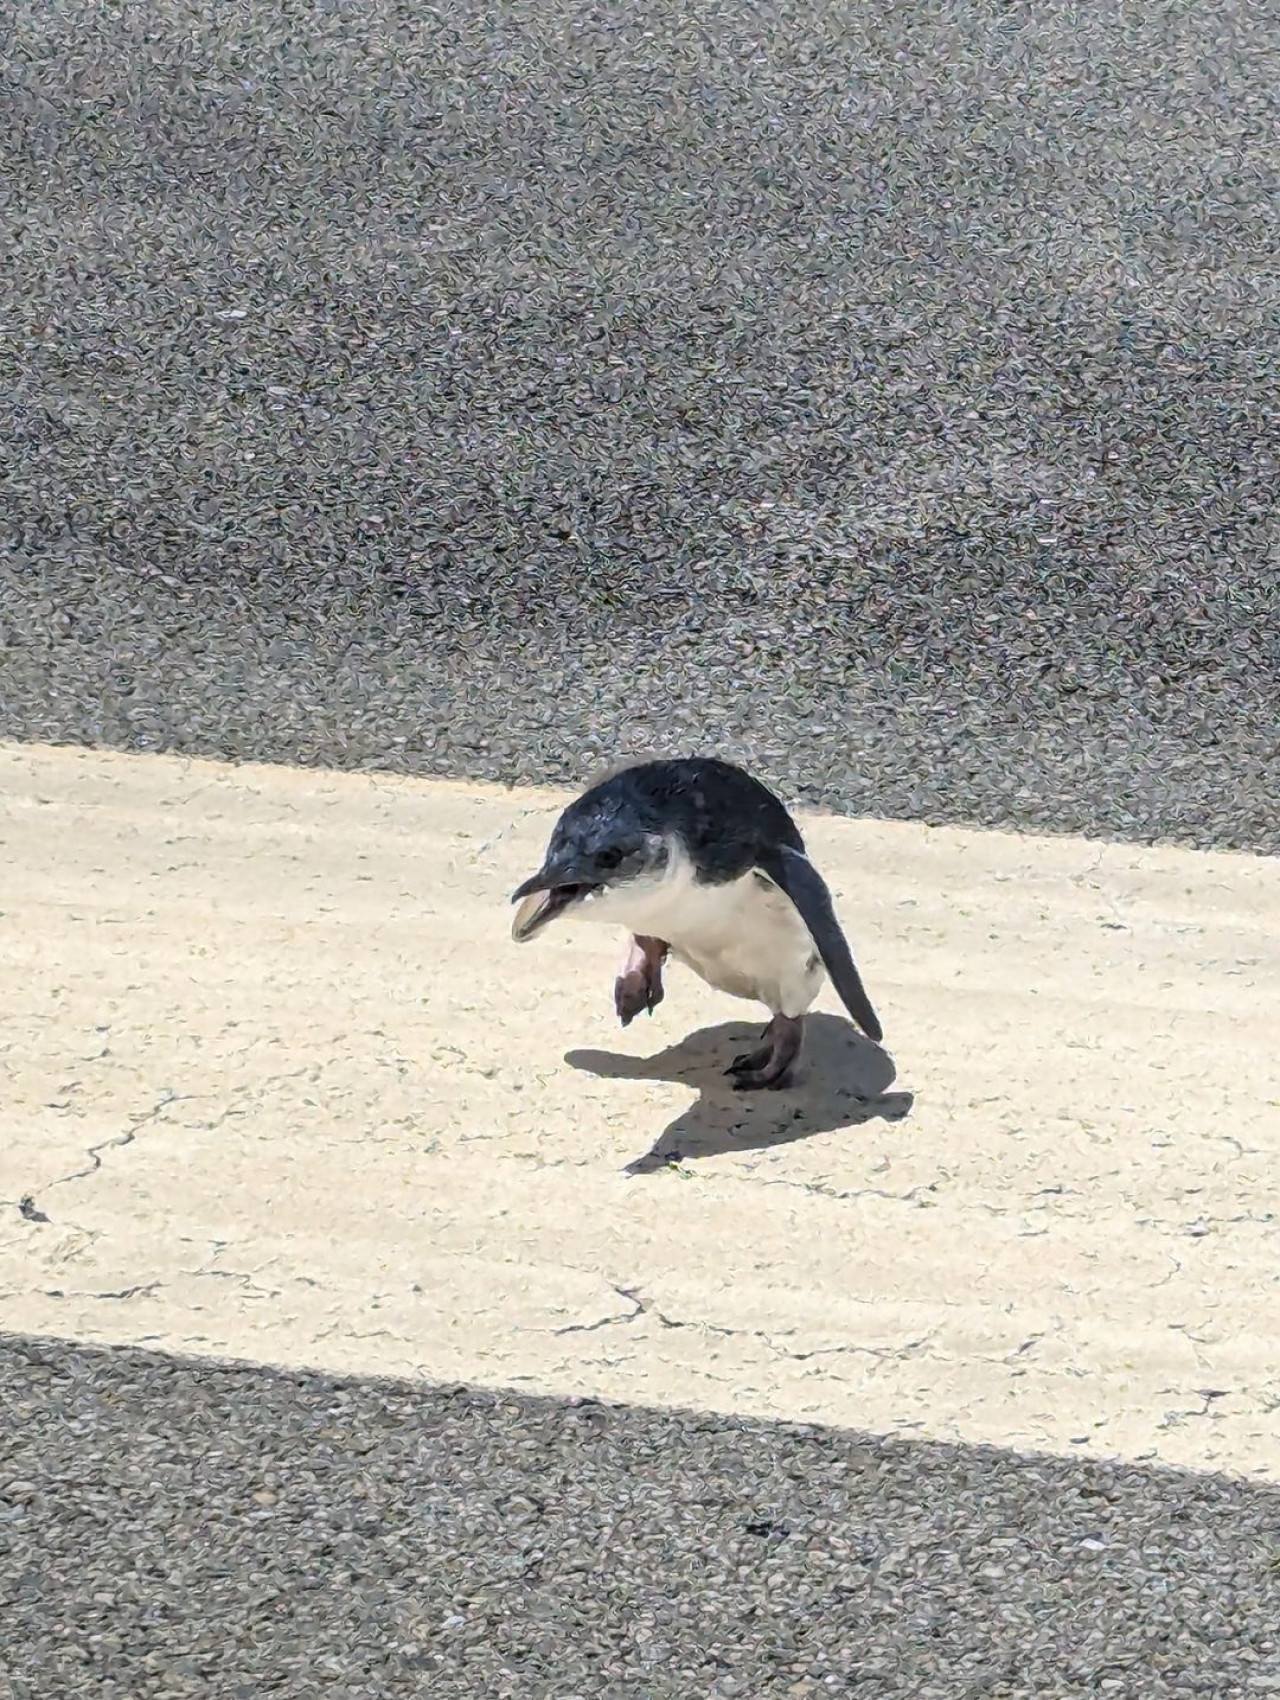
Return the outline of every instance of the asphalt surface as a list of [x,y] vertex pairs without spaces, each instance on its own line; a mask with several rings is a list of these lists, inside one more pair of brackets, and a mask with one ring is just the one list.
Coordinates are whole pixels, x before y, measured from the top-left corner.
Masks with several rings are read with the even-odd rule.
[[144,9],[26,2],[0,25],[6,119],[1,135],[0,632],[5,645],[0,734],[523,780],[571,780],[617,747],[737,751],[800,801],[865,812],[1278,850],[1276,491],[1280,381],[1275,155],[1280,32],[1246,3],[840,7],[806,0],[771,10],[531,3],[504,6],[180,4]]
[[[800,801],[881,814],[1280,850],[1277,768],[1277,39],[1262,10],[1238,4],[739,9],[342,6],[62,4],[9,6],[0,34],[0,736],[525,780],[574,780],[619,747],[737,752]],[[29,1695],[533,1695],[1228,1696],[1280,1692],[1280,1508],[1270,1487],[661,1414],[310,1380],[9,1340],[0,1371],[0,1692]]]
[[3,1501],[5,1639],[15,1700],[87,1694],[119,1700],[191,1695],[257,1700],[257,1695],[671,1697],[849,1694],[955,1700],[962,1696],[1253,1696],[1280,1691],[1280,1491],[1097,1463],[1018,1459],[992,1451],[878,1441],[818,1429],[380,1385],[174,1363],[158,1357],[13,1343],[0,1356],[0,1396],[9,1415]]

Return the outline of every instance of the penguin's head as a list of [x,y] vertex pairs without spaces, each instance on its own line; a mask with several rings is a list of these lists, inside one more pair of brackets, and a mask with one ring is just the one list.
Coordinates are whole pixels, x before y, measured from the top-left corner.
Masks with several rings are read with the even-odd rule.
[[629,795],[626,772],[616,775],[589,790],[566,809],[555,825],[541,869],[515,889],[511,901],[519,904],[510,929],[515,942],[526,942],[554,919],[566,913],[605,905],[607,899],[629,885],[660,876],[668,861],[669,845],[639,798]]

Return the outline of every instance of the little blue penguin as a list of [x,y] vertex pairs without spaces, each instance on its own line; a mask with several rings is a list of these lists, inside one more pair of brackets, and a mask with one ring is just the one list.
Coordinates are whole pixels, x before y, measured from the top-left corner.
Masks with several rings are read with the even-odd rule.
[[553,830],[542,867],[514,891],[511,901],[519,904],[511,929],[515,942],[526,942],[564,914],[623,927],[631,936],[628,955],[615,985],[615,1009],[624,1027],[643,1010],[651,1012],[663,998],[662,967],[671,954],[720,992],[764,1003],[773,1012],[759,1048],[738,1057],[727,1071],[739,1089],[780,1088],[790,1083],[802,1044],[803,1022],[827,974],[855,1023],[877,1043],[883,1034],[834,910],[829,888],[807,855],[801,832],[783,803],[760,781],[728,761],[704,757],[641,761],[615,770],[589,788],[563,811]]

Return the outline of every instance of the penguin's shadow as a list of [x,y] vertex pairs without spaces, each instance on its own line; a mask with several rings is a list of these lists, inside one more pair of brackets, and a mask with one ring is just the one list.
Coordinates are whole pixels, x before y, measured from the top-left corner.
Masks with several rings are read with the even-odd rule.
[[669,1124],[649,1150],[626,1166],[629,1174],[653,1173],[686,1158],[706,1158],[732,1151],[770,1148],[819,1134],[848,1128],[878,1118],[898,1121],[911,1112],[913,1093],[888,1091],[897,1074],[893,1060],[881,1047],[862,1037],[850,1023],[821,1011],[806,1018],[804,1047],[791,1088],[738,1092],[724,1071],[735,1056],[758,1045],[761,1026],[734,1021],[704,1028],[646,1059],[602,1050],[571,1050],[564,1061],[596,1077],[675,1082],[698,1090],[698,1098]]

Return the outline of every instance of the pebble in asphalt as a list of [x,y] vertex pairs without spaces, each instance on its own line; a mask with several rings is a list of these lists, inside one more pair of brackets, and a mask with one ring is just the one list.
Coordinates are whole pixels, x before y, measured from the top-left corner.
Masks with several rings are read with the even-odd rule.
[[[1244,4],[843,9],[806,0],[766,12],[514,3],[502,9],[189,4],[153,10],[20,0],[6,12],[0,166],[0,735],[520,780],[575,780],[618,746],[737,752],[801,801],[861,812],[1278,850],[1277,761],[1275,33]],[[1246,1696],[1280,1691],[1277,1497],[1256,1485],[713,1419],[312,1380],[10,1339],[0,1364],[2,1684],[20,1700],[85,1695],[587,1695]]]

